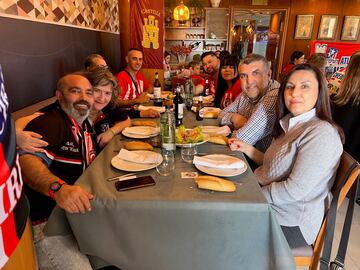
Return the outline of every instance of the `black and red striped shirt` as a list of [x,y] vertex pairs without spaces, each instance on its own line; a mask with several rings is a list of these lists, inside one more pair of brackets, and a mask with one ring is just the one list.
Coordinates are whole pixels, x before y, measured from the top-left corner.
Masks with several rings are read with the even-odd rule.
[[[41,134],[46,142],[48,142],[48,146],[44,148],[45,152],[33,154],[39,157],[45,162],[52,173],[64,181],[69,184],[74,184],[75,182],[95,157],[95,153],[92,140],[90,134],[86,125],[81,127],[59,107],[55,107],[44,114],[34,119],[26,126],[25,130],[35,132]],[[34,221],[46,219],[50,216],[51,212],[56,203],[49,197],[35,191],[25,185],[25,190],[30,202],[30,219]]]

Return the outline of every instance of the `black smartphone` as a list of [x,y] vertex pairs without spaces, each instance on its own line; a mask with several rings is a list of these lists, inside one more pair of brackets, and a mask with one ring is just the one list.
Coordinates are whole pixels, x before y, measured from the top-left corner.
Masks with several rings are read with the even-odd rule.
[[139,177],[131,179],[119,181],[118,180],[115,184],[115,188],[116,186],[117,191],[122,191],[132,189],[149,186],[155,185],[155,182],[152,176],[141,176],[143,177]]

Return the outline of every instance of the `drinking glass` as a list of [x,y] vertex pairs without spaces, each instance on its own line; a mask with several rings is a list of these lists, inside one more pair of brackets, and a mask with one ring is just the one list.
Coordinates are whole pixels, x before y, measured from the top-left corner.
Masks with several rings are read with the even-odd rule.
[[185,146],[182,146],[181,151],[181,156],[183,161],[188,163],[192,163],[195,155],[197,154],[197,148],[196,144],[189,144]]
[[161,153],[163,158],[163,159],[162,163],[156,167],[157,172],[161,175],[163,176],[167,176],[171,174],[174,171],[175,167],[175,156],[173,151],[165,150],[163,148]]

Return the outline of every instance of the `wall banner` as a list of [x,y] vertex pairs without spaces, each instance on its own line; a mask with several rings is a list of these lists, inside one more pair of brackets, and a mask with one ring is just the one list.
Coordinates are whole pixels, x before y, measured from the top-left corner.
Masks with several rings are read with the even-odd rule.
[[325,69],[327,78],[340,69],[346,67],[350,60],[351,55],[356,51],[360,50],[360,43],[341,42],[337,42],[319,41],[315,40],[311,42],[311,47],[310,54],[317,53],[325,53],[327,60],[326,68]]
[[135,47],[141,49],[144,53],[143,58],[144,58],[142,67],[145,68],[163,69],[163,55],[164,33],[164,1],[162,0],[157,1],[147,0],[131,0],[130,5],[130,15],[131,47]]

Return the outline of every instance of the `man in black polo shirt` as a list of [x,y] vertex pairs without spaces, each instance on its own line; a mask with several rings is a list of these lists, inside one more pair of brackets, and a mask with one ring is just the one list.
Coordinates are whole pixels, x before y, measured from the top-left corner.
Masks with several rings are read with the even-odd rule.
[[77,74],[69,74],[60,79],[57,86],[56,95],[61,107],[56,107],[43,115],[30,122],[25,129],[31,131],[41,134],[44,140],[48,142],[48,146],[44,148],[44,153],[23,153],[20,159],[24,180],[27,185],[26,191],[31,205],[30,216],[31,220],[38,223],[47,219],[56,203],[67,212],[74,213],[84,213],[91,210],[90,200],[94,196],[80,187],[72,185],[95,157],[93,146],[90,135],[82,125],[84,121],[88,116],[89,110],[93,103],[93,90],[91,84],[83,75]]
[[[79,73],[73,73],[63,77],[58,81],[56,96],[59,102],[59,106],[53,106],[42,115],[34,119],[26,126],[25,130],[39,133],[48,144],[43,151],[34,153],[26,152],[21,153],[20,162],[25,184],[25,191],[30,201],[30,218],[34,226],[34,239],[37,249],[40,267],[54,267],[54,257],[60,255],[67,260],[61,260],[61,269],[91,269],[87,258],[78,251],[75,240],[68,238],[46,238],[43,233],[43,228],[53,209],[56,204],[69,213],[84,213],[91,210],[90,201],[94,196],[82,188],[73,184],[95,157],[95,153],[90,134],[84,124],[90,109],[94,102],[92,86],[85,76]],[[50,243],[51,251],[45,247]],[[55,254],[49,255],[49,251]],[[48,258],[52,258],[51,263]]]

